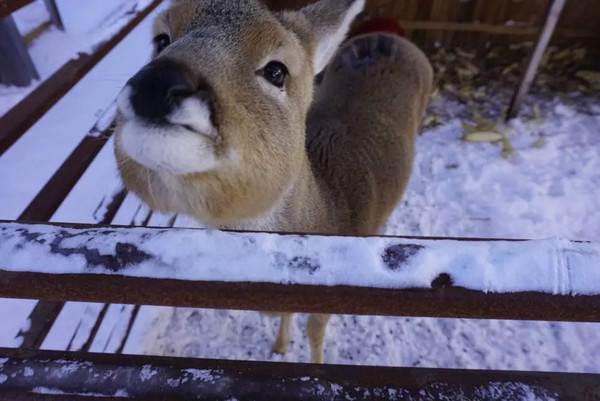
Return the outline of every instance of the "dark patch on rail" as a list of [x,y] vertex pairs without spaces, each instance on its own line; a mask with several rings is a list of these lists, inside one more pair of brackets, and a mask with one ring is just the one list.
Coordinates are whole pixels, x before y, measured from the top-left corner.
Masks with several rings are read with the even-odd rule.
[[[82,255],[86,259],[87,267],[102,266],[112,271],[118,271],[133,265],[135,265],[152,258],[152,255],[140,250],[135,244],[124,242],[117,242],[114,254],[101,254],[98,249],[90,248],[83,245],[75,248],[65,247],[61,244],[63,240],[86,234],[85,232],[74,234],[61,230],[50,244],[50,249],[51,253],[67,256],[76,255]],[[112,233],[107,231],[105,232],[98,232],[105,235]]]
[[303,256],[296,256],[288,261],[288,265],[290,269],[306,271],[312,273],[316,272],[320,267],[320,263],[316,260],[312,258]]
[[[19,228],[14,230],[16,232],[28,242],[35,242],[39,244],[43,244],[46,243],[46,239],[42,238],[41,238],[44,234],[45,233],[35,232],[30,232],[24,228]],[[22,248],[22,245],[19,244],[18,248]]]
[[431,287],[435,289],[452,287],[454,285],[452,277],[447,273],[440,273],[431,283]]
[[382,259],[385,264],[389,269],[393,270],[397,270],[402,268],[409,258],[410,258],[417,254],[425,246],[413,244],[396,244],[390,246],[385,249],[382,255]]

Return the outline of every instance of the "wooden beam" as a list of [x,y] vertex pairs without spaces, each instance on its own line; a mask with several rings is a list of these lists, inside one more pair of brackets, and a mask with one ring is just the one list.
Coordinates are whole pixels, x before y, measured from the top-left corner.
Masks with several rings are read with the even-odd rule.
[[6,400],[8,395],[27,396],[26,400],[46,400],[43,389],[50,389],[56,394],[64,396],[53,400],[72,399],[71,395],[83,397],[88,400],[103,400],[107,397],[123,396],[132,400],[303,400],[411,400],[434,399],[457,399],[503,401],[522,400],[526,398],[590,401],[600,398],[600,375],[571,373],[420,368],[304,364],[201,359],[65,352],[0,349],[0,357],[5,358],[0,366],[0,375],[4,378],[0,385],[0,394]]
[[553,0],[548,13],[543,27],[539,34],[538,39],[526,65],[526,67],[518,87],[514,93],[508,108],[506,115],[506,120],[511,119],[517,116],[521,105],[533,82],[535,75],[543,56],[545,50],[551,38],[557,23],[567,0]]
[[[534,26],[520,26],[500,25],[471,22],[452,22],[440,21],[418,20],[410,20],[400,19],[399,22],[402,27],[408,30],[430,30],[434,31],[439,30],[463,32],[476,32],[503,35],[528,36],[533,36],[538,35],[540,31],[540,27]],[[593,38],[600,37],[600,32],[595,30],[564,28],[560,28],[556,30],[557,35],[569,38]]]

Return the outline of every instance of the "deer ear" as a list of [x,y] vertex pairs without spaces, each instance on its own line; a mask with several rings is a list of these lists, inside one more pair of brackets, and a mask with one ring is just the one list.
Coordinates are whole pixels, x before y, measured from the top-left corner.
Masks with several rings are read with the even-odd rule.
[[314,56],[314,68],[315,74],[321,71],[329,61],[345,37],[353,20],[363,9],[366,0],[323,0],[305,7],[301,11],[309,23],[316,44]]

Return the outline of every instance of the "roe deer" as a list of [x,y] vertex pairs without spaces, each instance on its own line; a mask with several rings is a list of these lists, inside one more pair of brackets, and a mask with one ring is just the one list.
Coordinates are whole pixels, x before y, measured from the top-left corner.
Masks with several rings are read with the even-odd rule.
[[[184,213],[216,228],[363,235],[376,235],[401,197],[410,175],[416,134],[432,88],[432,69],[424,54],[407,40],[391,34],[364,34],[352,39],[339,48],[355,16],[362,10],[365,0],[322,0],[297,11],[272,12],[256,0],[175,0],[154,22],[154,59],[130,79],[118,98],[119,115],[114,147],[123,184],[156,211]],[[323,362],[323,340],[329,315],[310,315],[307,330],[313,362]],[[283,313],[274,352],[284,352],[289,341],[291,314]],[[323,70],[318,86],[314,87],[314,76]]]

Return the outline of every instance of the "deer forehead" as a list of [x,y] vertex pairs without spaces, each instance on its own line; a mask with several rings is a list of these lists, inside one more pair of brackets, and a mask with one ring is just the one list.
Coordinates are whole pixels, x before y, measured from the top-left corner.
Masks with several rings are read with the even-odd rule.
[[196,50],[203,56],[209,58],[215,54],[227,56],[228,61],[241,60],[248,66],[253,67],[268,58],[275,58],[285,63],[292,74],[300,72],[305,65],[306,52],[298,35],[287,29],[277,17],[263,6],[254,0],[179,0],[156,18],[153,30],[155,36],[161,33],[169,34],[172,42],[184,39],[187,45],[179,47],[179,52]]

